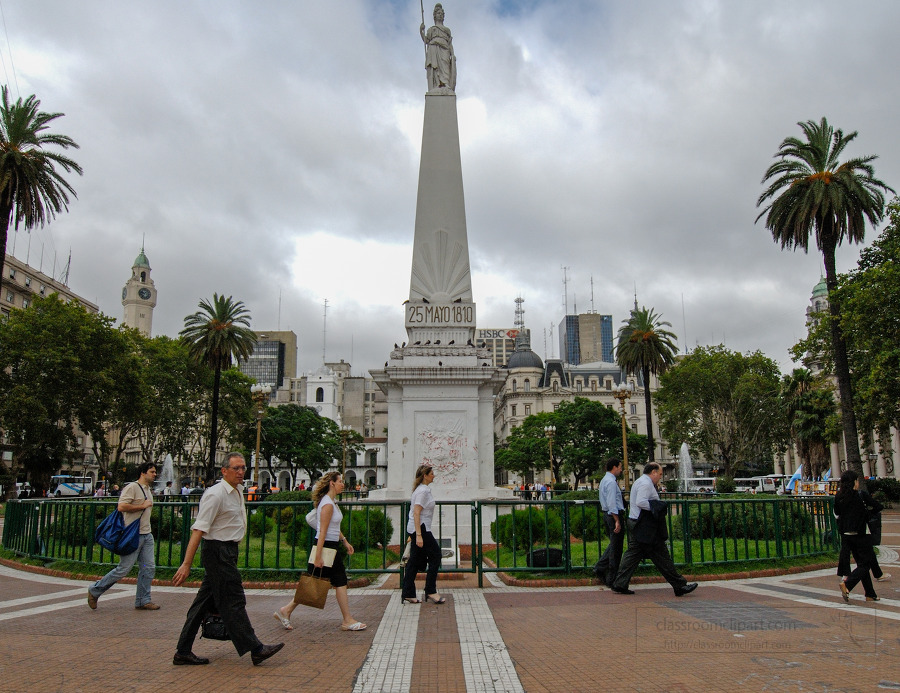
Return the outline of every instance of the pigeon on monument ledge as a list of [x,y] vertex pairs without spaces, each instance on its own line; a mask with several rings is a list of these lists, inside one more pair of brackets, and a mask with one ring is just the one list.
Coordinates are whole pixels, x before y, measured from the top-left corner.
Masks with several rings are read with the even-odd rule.
[[462,302],[462,298],[461,297],[454,300],[453,303],[460,303]]
[[398,343],[394,343],[394,349],[398,349],[399,348],[397,344]]
[[431,340],[427,340],[424,344],[425,345],[429,345],[431,344]]
[[413,344],[415,345],[419,345],[422,343],[419,341],[417,341]]
[[455,344],[455,340],[450,340],[448,343],[448,345],[452,345]]
[[433,343],[436,345],[440,345],[441,343],[441,341],[439,340],[437,340]]
[[467,341],[467,346],[474,346],[472,340],[470,339],[468,340]]
[[427,298],[424,298],[423,296],[422,301],[423,303],[428,304],[430,303]]
[[442,361],[439,361],[438,365],[440,366],[438,367],[442,367],[443,365]]
[[405,348],[406,344],[405,340],[404,342],[402,342],[401,348]]

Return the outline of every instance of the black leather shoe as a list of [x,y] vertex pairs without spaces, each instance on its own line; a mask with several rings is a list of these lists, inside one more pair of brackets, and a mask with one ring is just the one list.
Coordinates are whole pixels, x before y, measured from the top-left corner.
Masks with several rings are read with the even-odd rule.
[[263,645],[261,649],[257,652],[251,653],[251,657],[253,665],[258,665],[278,652],[284,647],[284,643],[279,643],[275,645]]
[[613,592],[626,595],[632,595],[636,593],[634,591],[626,588],[618,588],[614,586],[610,588]]
[[204,665],[209,664],[210,660],[206,658],[199,657],[192,653],[185,654],[177,653],[177,651],[173,658],[173,665]]
[[690,593],[698,587],[698,583],[689,583],[681,588],[675,589],[675,596],[680,597]]

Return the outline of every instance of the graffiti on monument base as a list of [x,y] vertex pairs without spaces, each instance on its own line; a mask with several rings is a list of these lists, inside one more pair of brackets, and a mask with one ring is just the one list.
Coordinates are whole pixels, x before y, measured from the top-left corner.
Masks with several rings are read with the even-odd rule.
[[438,485],[454,484],[458,482],[465,465],[464,452],[466,447],[465,426],[462,416],[447,414],[435,414],[417,434],[418,456],[422,463],[431,465],[435,471],[435,480]]

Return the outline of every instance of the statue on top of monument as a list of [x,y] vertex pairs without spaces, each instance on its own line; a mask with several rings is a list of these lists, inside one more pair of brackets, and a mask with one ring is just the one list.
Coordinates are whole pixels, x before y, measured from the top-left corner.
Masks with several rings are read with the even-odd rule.
[[450,29],[443,24],[445,14],[441,4],[437,3],[434,8],[433,15],[435,24],[426,31],[424,21],[420,27],[420,33],[425,45],[426,60],[425,65],[427,73],[429,92],[454,92],[456,84],[456,61],[452,44],[452,37]]

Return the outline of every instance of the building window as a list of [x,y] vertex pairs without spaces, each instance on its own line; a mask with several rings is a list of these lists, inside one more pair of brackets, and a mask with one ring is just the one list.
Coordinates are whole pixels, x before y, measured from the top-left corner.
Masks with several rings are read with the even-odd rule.
[[23,309],[27,309],[29,307],[30,303],[28,299],[23,298],[22,305]]
[[581,392],[582,390],[582,380],[580,379],[579,378],[576,382],[576,388],[577,392]]
[[511,416],[514,417],[517,415],[517,405],[511,405]]
[[43,284],[41,284],[40,287],[40,295],[42,296],[44,295],[46,290],[46,286]]
[[11,290],[7,290],[6,294],[6,298],[7,302],[12,303],[14,303],[14,299],[15,297],[12,291]]
[[9,272],[9,278],[11,279],[15,279],[16,275],[16,270],[12,268],[11,268]]
[[524,388],[525,392],[529,392],[530,390],[530,379],[525,379],[524,382]]
[[597,389],[597,381],[593,378],[590,382],[591,391],[596,393]]
[[517,392],[517,380],[513,379],[512,384],[512,391],[513,393]]
[[552,384],[552,391],[554,392],[558,392],[559,390],[559,382],[555,379]]
[[559,404],[557,403],[553,405],[553,409],[554,411],[558,411],[559,408]]
[[324,389],[320,387],[316,389],[316,402],[324,402]]
[[605,382],[605,388],[608,392],[612,390],[612,382],[610,379],[606,379]]
[[525,416],[527,416],[531,415],[531,405],[529,404],[525,404],[524,407],[524,412]]
[[637,433],[637,424],[632,424],[631,427],[633,432],[636,433]]
[[31,277],[26,277],[25,280],[25,286],[30,288],[32,281]]
[[633,416],[637,414],[637,405],[633,403],[631,404],[630,405],[630,412]]

